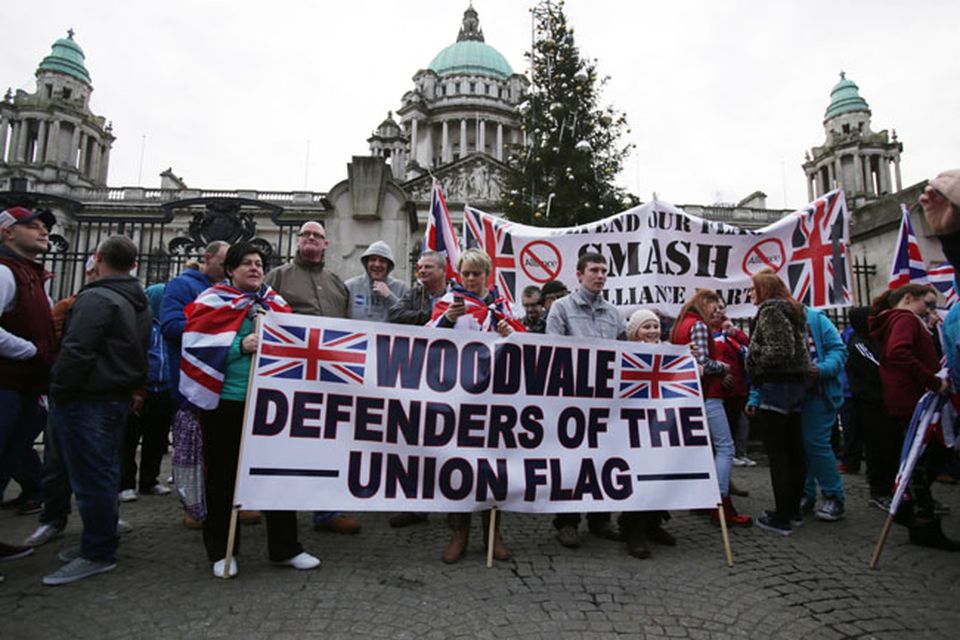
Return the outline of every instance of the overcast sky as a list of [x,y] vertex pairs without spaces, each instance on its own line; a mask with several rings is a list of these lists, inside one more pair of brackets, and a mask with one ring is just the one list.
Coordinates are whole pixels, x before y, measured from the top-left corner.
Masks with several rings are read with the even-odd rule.
[[[117,138],[111,154],[110,186],[159,186],[158,174],[169,166],[192,187],[211,189],[301,190],[326,191],[345,177],[350,156],[367,154],[366,137],[412,86],[412,75],[455,39],[468,1],[432,0],[323,2],[283,0],[256,2],[246,0],[138,2],[93,0],[38,0],[5,3],[0,88],[35,90],[34,71],[54,41],[73,27],[93,81],[92,109],[112,121]],[[889,0],[721,1],[659,1],[567,0],[566,11],[582,55],[598,59],[600,71],[612,77],[602,100],[626,112],[632,130],[628,139],[637,145],[618,181],[646,201],[653,194],[676,204],[736,201],[758,189],[768,194],[770,207],[805,205],[804,151],[823,142],[822,116],[841,68],[854,80],[873,111],[873,130],[895,129],[904,145],[902,168],[904,187],[960,164],[960,56],[957,52],[960,1],[936,0],[913,3]],[[517,72],[524,73],[531,35],[530,4],[517,0],[474,0],[487,43],[500,50]]]

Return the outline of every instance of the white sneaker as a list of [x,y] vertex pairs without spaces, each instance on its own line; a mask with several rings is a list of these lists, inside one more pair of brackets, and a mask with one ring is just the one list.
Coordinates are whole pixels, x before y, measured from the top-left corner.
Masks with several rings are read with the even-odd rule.
[[286,560],[273,562],[274,565],[281,566],[288,566],[298,570],[311,570],[320,567],[322,561],[314,556],[306,552],[301,552],[295,556]]
[[171,493],[171,489],[168,487],[158,483],[145,492],[148,495],[159,496],[163,496],[167,495]]
[[136,501],[138,498],[136,491],[133,489],[123,489],[119,494],[119,498],[120,502],[129,502]]
[[24,546],[33,547],[38,547],[62,535],[63,530],[51,524],[42,524],[23,542]]
[[733,466],[738,467],[742,467],[747,466],[744,458],[738,457],[737,458],[736,456],[732,458],[731,462]]
[[213,562],[213,576],[219,578],[234,578],[238,573],[238,566],[235,558],[231,558],[229,570],[226,576],[224,574],[224,570],[226,562],[226,558]]
[[122,519],[118,519],[117,527],[117,531],[118,535],[123,534],[129,533],[133,531],[133,526],[128,522]]

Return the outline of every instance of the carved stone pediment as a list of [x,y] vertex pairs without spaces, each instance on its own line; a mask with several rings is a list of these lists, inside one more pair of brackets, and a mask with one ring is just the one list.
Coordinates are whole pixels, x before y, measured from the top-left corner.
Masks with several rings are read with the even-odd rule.
[[[476,154],[441,168],[433,174],[440,183],[447,202],[464,203],[477,206],[484,204],[498,203],[505,182],[506,166],[485,154]],[[403,185],[411,200],[421,202],[429,201],[431,193],[432,181],[430,176],[426,174]]]

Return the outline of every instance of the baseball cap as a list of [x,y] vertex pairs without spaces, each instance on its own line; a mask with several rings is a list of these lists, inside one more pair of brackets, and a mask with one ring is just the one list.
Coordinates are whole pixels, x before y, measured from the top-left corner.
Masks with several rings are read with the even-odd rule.
[[31,210],[27,208],[18,206],[14,206],[0,212],[0,228],[7,228],[15,224],[29,222],[39,218],[50,230],[56,223],[56,218],[52,212],[48,209],[39,209]]
[[942,172],[935,178],[928,183],[942,194],[948,200],[956,206],[960,206],[960,170],[951,170]]

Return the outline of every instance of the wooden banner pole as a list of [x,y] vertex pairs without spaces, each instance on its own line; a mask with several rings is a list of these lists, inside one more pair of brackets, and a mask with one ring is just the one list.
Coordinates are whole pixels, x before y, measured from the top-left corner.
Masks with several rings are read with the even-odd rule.
[[[245,402],[243,418],[241,426],[241,437],[237,462],[235,481],[227,543],[226,553],[222,578],[230,578],[229,572],[233,557],[233,552],[236,536],[236,530],[238,523],[238,515],[241,505],[237,503],[237,489],[239,484],[245,439],[245,427],[251,403]],[[257,350],[251,356],[250,367],[249,371],[246,398],[248,398],[252,387],[262,338],[261,323],[262,308],[257,307],[257,315],[253,318],[254,325],[252,334],[258,335]]]
[[877,566],[880,555],[884,546],[894,520],[894,516],[889,514],[882,529],[880,537],[871,558],[869,564],[869,568],[875,570]]
[[487,568],[492,568],[493,564],[494,546],[494,539],[496,531],[496,520],[499,512],[495,506],[490,511],[487,541],[487,555],[486,564]]
[[733,566],[733,556],[729,538],[729,534],[724,510],[722,504],[718,508],[719,520],[721,529],[723,545],[725,552],[727,567],[732,568]]

